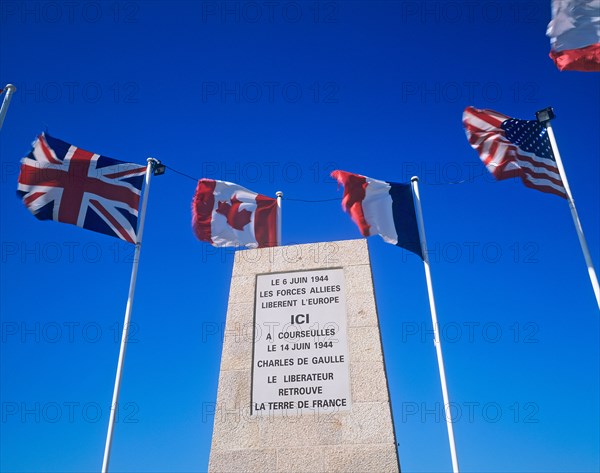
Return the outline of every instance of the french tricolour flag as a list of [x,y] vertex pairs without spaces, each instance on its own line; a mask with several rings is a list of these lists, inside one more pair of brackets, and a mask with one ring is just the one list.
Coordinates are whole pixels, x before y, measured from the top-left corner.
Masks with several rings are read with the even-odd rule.
[[595,71],[600,71],[600,0],[552,0],[552,18],[547,29],[547,35],[551,40],[551,49],[550,56],[560,70]]
[[343,171],[337,170],[330,173],[344,188],[342,207],[351,217],[365,237],[378,234],[388,243],[402,247],[414,253],[423,258],[412,191],[411,185],[381,181],[364,176]]
[[194,232],[199,240],[208,242],[218,247],[229,246],[244,246],[250,248],[257,248],[277,246],[277,200],[251,191],[234,183],[209,179],[201,179],[198,183],[192,204],[192,224]]

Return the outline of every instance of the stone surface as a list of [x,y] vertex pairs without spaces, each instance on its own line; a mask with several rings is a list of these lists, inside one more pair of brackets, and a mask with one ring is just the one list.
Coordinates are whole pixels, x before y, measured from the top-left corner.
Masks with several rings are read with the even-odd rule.
[[374,299],[372,293],[358,292],[347,294],[347,305],[348,327],[362,327],[377,326],[377,314]]
[[350,367],[350,371],[352,395],[352,399],[354,403],[367,402],[387,402],[389,394],[387,389],[387,385],[384,370],[383,364],[379,362],[351,362]]
[[350,327],[348,331],[350,358],[351,361],[358,361],[367,362],[372,361],[379,362],[383,362],[380,338],[379,337],[379,329],[377,326],[373,327],[366,327]]
[[323,450],[320,448],[313,447],[311,448],[281,448],[277,450],[277,473],[311,473],[324,471],[324,465]]
[[210,458],[209,471],[228,473],[277,473],[277,453],[275,449],[251,449],[227,450],[216,450],[212,449]]
[[[399,472],[399,466],[381,344],[368,249],[365,239],[240,251],[236,252],[228,306],[209,468],[211,473],[240,472]],[[344,268],[350,374],[351,410],[332,413],[315,413],[299,415],[250,415],[253,351],[255,288],[257,274],[315,269]]]
[[359,446],[326,447],[323,452],[324,458],[324,471],[333,473],[364,472],[368,472],[389,473],[398,472],[398,466],[395,446],[391,445],[357,445]]

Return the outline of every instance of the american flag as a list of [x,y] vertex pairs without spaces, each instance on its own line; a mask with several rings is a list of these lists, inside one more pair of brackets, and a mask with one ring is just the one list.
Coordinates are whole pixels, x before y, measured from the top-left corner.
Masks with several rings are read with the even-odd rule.
[[469,143],[478,152],[481,159],[491,173],[499,180],[515,177],[520,177],[525,186],[544,192],[551,193],[567,198],[552,151],[546,128],[535,120],[525,120],[515,119],[491,110],[482,110],[467,106],[463,114],[463,123]]
[[146,166],[118,161],[108,157],[92,153],[42,133],[33,144],[33,150],[22,159],[17,193],[34,216],[41,220],[53,220],[77,226],[116,237],[132,243],[136,242],[137,217],[140,197]]

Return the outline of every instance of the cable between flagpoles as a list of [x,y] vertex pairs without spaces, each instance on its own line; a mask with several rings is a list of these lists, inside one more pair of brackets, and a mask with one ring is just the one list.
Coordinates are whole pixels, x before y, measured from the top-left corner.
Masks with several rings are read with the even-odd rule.
[[[456,181],[440,182],[425,182],[424,185],[430,186],[457,185],[475,182],[473,181],[486,175],[488,171],[483,166],[482,172],[471,177]],[[286,201],[313,203],[318,203],[334,201],[342,201],[341,197],[318,199],[308,199],[292,198],[286,197]],[[199,178],[178,170],[169,165],[163,165],[168,169],[175,173],[196,182],[200,179]],[[496,183],[500,181],[495,180],[491,183]]]

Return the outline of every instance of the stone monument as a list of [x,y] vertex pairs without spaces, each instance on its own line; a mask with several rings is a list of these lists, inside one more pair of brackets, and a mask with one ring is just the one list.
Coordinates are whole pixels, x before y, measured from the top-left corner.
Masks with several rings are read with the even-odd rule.
[[241,472],[400,472],[399,463],[375,301],[368,247],[365,239],[238,251],[235,258],[228,305],[209,467],[210,473]]

